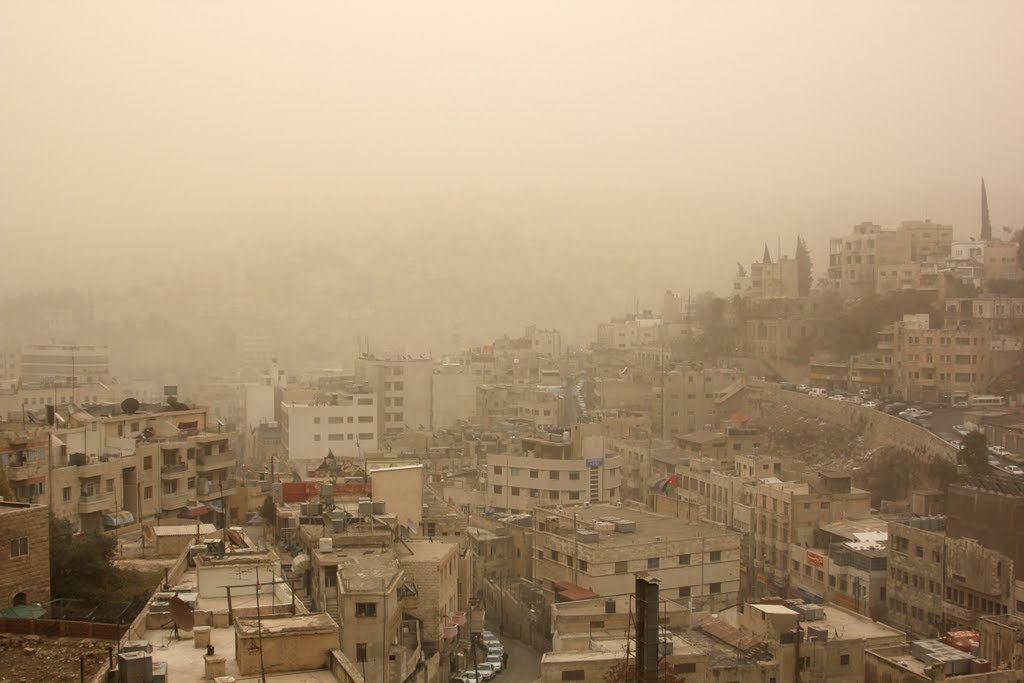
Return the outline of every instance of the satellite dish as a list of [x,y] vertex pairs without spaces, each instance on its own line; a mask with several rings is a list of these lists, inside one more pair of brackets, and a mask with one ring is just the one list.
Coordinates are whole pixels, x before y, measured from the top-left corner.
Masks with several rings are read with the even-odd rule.
[[130,397],[123,400],[120,405],[122,412],[126,414],[134,414],[139,409],[140,405],[139,400]]
[[194,616],[192,608],[185,602],[176,595],[170,600],[170,610],[176,630],[192,631],[194,627]]

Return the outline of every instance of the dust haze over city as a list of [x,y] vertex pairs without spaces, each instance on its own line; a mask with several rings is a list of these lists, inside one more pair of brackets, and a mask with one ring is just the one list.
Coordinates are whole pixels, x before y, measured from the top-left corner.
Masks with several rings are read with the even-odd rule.
[[[571,633],[589,622],[594,652],[643,652],[642,637],[615,632],[641,598],[640,578],[655,576],[681,642],[671,671],[718,679],[727,659],[745,681],[801,680],[799,671],[851,683],[920,656],[892,650],[924,638],[990,664],[1001,677],[1024,665],[1024,480],[1024,46],[1021,2],[469,2],[10,2],[0,5],[0,619],[58,617],[50,599],[109,606],[89,619],[107,625],[148,618],[152,634],[168,632],[158,585],[188,592],[203,580],[192,532],[161,531],[200,519],[222,540],[210,553],[271,553],[263,568],[290,586],[282,602],[301,603],[338,636],[336,680],[371,683],[403,683],[422,670],[427,683],[475,683],[473,655],[514,658],[503,682],[632,681],[607,656],[598,672]],[[438,594],[386,591],[385,637],[353,634],[378,612],[329,591],[347,581],[330,545],[363,547],[340,527],[387,525],[372,571],[395,564],[415,588],[423,564],[458,562]],[[59,569],[80,562],[51,549],[110,538],[104,569],[81,581]],[[172,647],[156,660],[187,678],[214,678],[222,665]],[[820,657],[800,653],[801,623],[825,620]],[[1012,653],[986,634],[985,616],[1011,619]],[[243,653],[227,655],[227,674],[255,674]],[[59,680],[59,671],[18,670],[25,680]],[[637,555],[656,543],[669,555]],[[417,646],[406,646],[413,613]]]

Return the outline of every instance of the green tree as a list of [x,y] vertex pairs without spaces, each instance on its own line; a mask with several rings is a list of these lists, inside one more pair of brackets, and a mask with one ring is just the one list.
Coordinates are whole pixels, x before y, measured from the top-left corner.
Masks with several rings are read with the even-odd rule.
[[987,438],[982,432],[972,431],[963,438],[958,456],[958,462],[967,466],[968,472],[973,475],[984,474],[989,472]]
[[111,591],[119,589],[121,576],[112,565],[117,543],[115,539],[97,532],[74,535],[71,523],[67,519],[50,516],[50,546],[51,594],[53,598],[80,599],[98,603],[108,598]]
[[801,235],[797,237],[796,255],[798,286],[798,294],[801,296],[806,296],[810,294],[812,279],[812,260],[808,249]]

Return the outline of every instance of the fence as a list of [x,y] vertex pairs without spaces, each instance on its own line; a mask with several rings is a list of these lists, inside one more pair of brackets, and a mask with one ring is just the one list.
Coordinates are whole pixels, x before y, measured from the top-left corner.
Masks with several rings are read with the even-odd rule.
[[125,625],[48,619],[0,618],[0,632],[23,635],[34,635],[54,637],[93,638],[114,641],[119,640],[128,630]]

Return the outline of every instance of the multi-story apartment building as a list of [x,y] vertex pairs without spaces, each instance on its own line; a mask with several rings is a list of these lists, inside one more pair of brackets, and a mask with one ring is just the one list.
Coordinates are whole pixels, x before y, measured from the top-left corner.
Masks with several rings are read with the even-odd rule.
[[108,346],[86,345],[29,344],[22,347],[20,361],[20,379],[25,384],[58,383],[63,384],[104,382],[110,382],[110,350]]
[[823,524],[848,518],[861,519],[870,516],[870,492],[854,488],[849,474],[822,472],[814,483],[798,482],[785,482],[770,479],[759,481],[753,488],[751,506],[752,565],[753,589],[771,592],[783,592],[788,590],[792,545],[813,549],[816,530]]
[[[0,420],[25,421],[28,413],[41,413],[47,405],[63,405],[73,402],[79,405],[93,405],[112,402],[119,403],[126,394],[122,387],[116,384],[110,384],[77,380],[72,392],[71,381],[46,384],[21,385],[13,382],[0,387]],[[131,392],[126,393],[131,396]]]
[[281,402],[283,442],[289,461],[318,460],[326,456],[329,450],[339,457],[356,458],[378,450],[381,411],[378,405],[381,397],[372,391],[368,385],[353,382],[342,388],[327,391],[305,388],[288,388],[283,390]]
[[562,341],[560,333],[557,329],[540,329],[532,325],[526,328],[525,337],[530,340],[531,346],[534,353],[541,357],[551,359],[560,359],[563,353],[562,346]]
[[488,507],[500,512],[522,512],[541,506],[587,502],[612,502],[620,500],[623,481],[623,460],[621,456],[606,455],[603,436],[586,436],[578,426],[571,431],[542,432],[520,439],[520,450],[487,455],[488,486],[486,497]]
[[875,516],[861,519],[844,520],[821,525],[815,532],[813,546],[791,544],[789,590],[791,595],[816,603],[832,602],[876,620],[884,618],[887,605],[887,523]]
[[377,394],[379,400],[377,406],[380,435],[384,437],[407,429],[418,430],[429,429],[433,423],[432,408],[433,363],[429,357],[394,356],[379,358],[369,354],[363,354],[356,359],[355,368],[356,378],[367,383]]
[[733,294],[756,301],[768,299],[783,299],[800,296],[797,260],[779,255],[773,262],[766,244],[762,260],[751,263],[748,269],[740,268],[734,279]]
[[953,538],[946,533],[948,518],[939,515],[890,521],[888,622],[917,637],[935,637],[948,630],[974,628],[981,617],[988,615],[1006,615],[1016,611],[1015,599],[1014,562],[1000,551],[987,548],[972,538]]
[[1018,280],[1024,277],[1024,273],[1018,264],[1017,259],[1018,244],[1014,242],[989,241],[985,243],[983,255],[983,276],[985,280]]
[[565,401],[561,389],[534,386],[485,384],[478,387],[476,397],[476,417],[487,423],[515,420],[536,428],[545,428],[562,423]]
[[739,595],[740,559],[740,534],[715,525],[667,516],[624,505],[586,505],[547,507],[535,511],[534,551],[534,579],[554,602],[561,593],[576,599],[580,597],[607,597],[633,592],[636,575],[657,580],[664,598],[693,605],[694,609],[713,611],[735,604]]
[[55,515],[71,520],[78,530],[98,530],[165,516],[213,517],[217,510],[232,515],[225,502],[236,492],[237,457],[233,444],[234,432],[208,430],[206,409],[164,410],[152,405],[153,410],[99,417],[84,411],[68,413],[59,409],[63,422],[54,435],[38,430],[15,429],[6,432],[4,454],[16,494],[27,501],[46,503]]
[[[0,614],[9,609],[35,604],[44,604],[50,601],[49,509],[42,505],[5,501],[0,501]],[[15,613],[10,616],[27,616]]]
[[694,366],[677,368],[665,374],[661,410],[663,414],[662,439],[676,438],[701,429],[708,424],[714,425],[732,414],[738,407],[737,399],[744,386],[743,374],[732,368],[707,368]]
[[649,310],[645,310],[641,313],[612,318],[611,322],[598,324],[596,346],[605,348],[618,349],[627,349],[641,347],[648,347],[661,345],[663,341],[663,321]]
[[737,507],[737,503],[750,504],[754,484],[761,479],[777,477],[782,474],[782,459],[776,456],[748,454],[731,455],[729,461],[707,458],[691,458],[683,461],[676,467],[680,487],[671,493],[683,500],[700,505],[708,520],[734,528],[743,528],[746,524],[736,518],[741,512]]
[[841,291],[865,293],[879,293],[888,289],[919,286],[920,269],[910,268],[905,272],[900,270],[905,266],[948,257],[952,250],[952,226],[936,224],[926,221],[903,221],[896,230],[883,230],[880,226],[870,223],[862,223],[855,226],[849,235],[830,239],[828,277],[832,287]]

